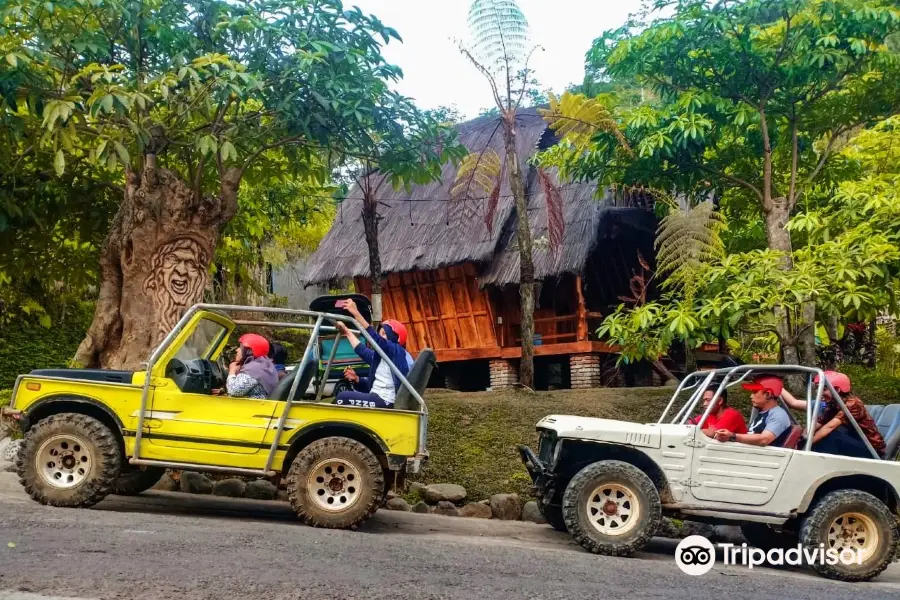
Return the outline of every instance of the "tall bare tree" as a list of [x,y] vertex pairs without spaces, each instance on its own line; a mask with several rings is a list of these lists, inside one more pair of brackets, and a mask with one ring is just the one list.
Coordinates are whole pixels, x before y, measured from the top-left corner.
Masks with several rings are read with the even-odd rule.
[[458,203],[472,201],[473,194],[488,196],[488,213],[492,215],[498,201],[501,182],[505,173],[514,200],[518,219],[517,236],[520,258],[520,289],[522,354],[519,377],[521,385],[533,388],[534,372],[534,293],[535,271],[533,259],[533,243],[527,209],[528,203],[522,169],[516,149],[517,128],[516,113],[524,98],[530,81],[528,63],[535,48],[530,45],[528,22],[515,0],[475,0],[470,7],[468,22],[470,33],[469,47],[460,43],[460,50],[489,82],[494,102],[500,114],[500,123],[494,134],[502,129],[505,156],[502,160],[496,152],[489,148],[493,134],[482,150],[468,155],[459,171],[451,194]]

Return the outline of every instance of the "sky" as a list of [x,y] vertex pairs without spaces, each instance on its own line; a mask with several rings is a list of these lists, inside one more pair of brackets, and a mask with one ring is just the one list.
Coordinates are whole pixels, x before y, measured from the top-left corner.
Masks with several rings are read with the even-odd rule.
[[[490,89],[485,79],[460,53],[454,39],[465,39],[468,33],[466,21],[471,0],[345,0],[345,6],[356,5],[364,11],[375,15],[387,25],[396,29],[403,39],[403,43],[391,42],[384,50],[385,59],[403,69],[404,79],[395,87],[399,92],[414,98],[420,108],[426,109],[455,104],[466,118],[476,117],[480,109],[492,106]],[[629,14],[640,10],[641,0],[518,0],[519,5],[529,22],[533,44],[543,45],[544,51],[537,51],[531,63],[542,87],[561,93],[570,83],[581,83],[584,72],[584,57],[594,39],[606,30],[622,26]]]

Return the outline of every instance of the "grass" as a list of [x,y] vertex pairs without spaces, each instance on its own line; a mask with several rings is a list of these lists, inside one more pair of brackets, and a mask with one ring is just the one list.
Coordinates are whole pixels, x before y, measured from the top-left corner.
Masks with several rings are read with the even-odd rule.
[[0,389],[0,407],[6,406],[10,404],[12,393],[12,389]]
[[548,414],[568,414],[648,422],[656,421],[672,392],[672,388],[617,388],[544,392],[533,394],[515,391],[505,391],[474,393],[456,393],[443,390],[429,390],[425,398],[429,408],[428,446],[430,459],[418,480],[424,483],[458,483],[467,489],[469,501],[478,501],[496,493],[516,493],[528,497],[531,483],[516,450],[517,444],[537,445],[535,423]]

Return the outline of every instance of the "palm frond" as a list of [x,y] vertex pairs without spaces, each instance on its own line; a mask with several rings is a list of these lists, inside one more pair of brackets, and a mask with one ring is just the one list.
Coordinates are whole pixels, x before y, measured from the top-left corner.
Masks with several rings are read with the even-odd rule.
[[711,201],[705,201],[693,206],[686,204],[681,204],[673,209],[661,222],[658,230],[656,244],[658,274],[666,276],[663,286],[670,288],[685,290],[695,289],[698,284],[697,277],[702,266],[725,256],[725,247],[720,234],[725,228],[724,220]]
[[598,100],[584,95],[566,92],[559,98],[552,94],[549,95],[549,109],[538,109],[538,111],[553,130],[564,140],[570,143],[579,151],[587,149],[596,134],[603,131],[614,136],[626,151],[632,152],[628,142],[610,111]]
[[559,188],[554,184],[549,175],[544,169],[538,169],[538,174],[544,193],[546,204],[548,219],[549,240],[551,253],[556,254],[562,245],[564,236],[565,226],[563,207],[563,202]]
[[476,213],[481,200],[488,199],[488,204],[485,215],[485,221],[489,231],[493,230],[493,219],[497,204],[499,200],[502,168],[501,159],[497,152],[491,148],[479,153],[471,153],[465,156],[460,165],[454,182],[450,190],[451,202],[450,211],[459,225],[469,221]]

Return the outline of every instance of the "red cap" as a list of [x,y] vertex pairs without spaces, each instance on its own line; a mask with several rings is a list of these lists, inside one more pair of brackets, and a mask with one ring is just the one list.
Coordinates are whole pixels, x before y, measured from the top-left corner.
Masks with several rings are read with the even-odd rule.
[[397,335],[398,340],[397,340],[400,345],[405,347],[407,340],[407,331],[404,325],[398,321],[391,319],[383,321],[382,325],[389,327],[391,331]]
[[781,394],[783,390],[783,383],[780,377],[773,376],[760,376],[755,378],[752,383],[745,383],[741,385],[745,390],[752,391],[756,391],[765,390],[770,392],[773,396],[777,396]]
[[[841,393],[848,393],[851,388],[851,382],[848,376],[839,372],[829,370],[824,372],[825,377],[835,390]],[[814,383],[818,384],[820,380],[818,374],[814,379]]]
[[262,356],[267,356],[269,351],[269,342],[264,337],[257,334],[249,333],[242,336],[239,340],[240,344],[250,349],[253,354],[254,358],[258,358]]

